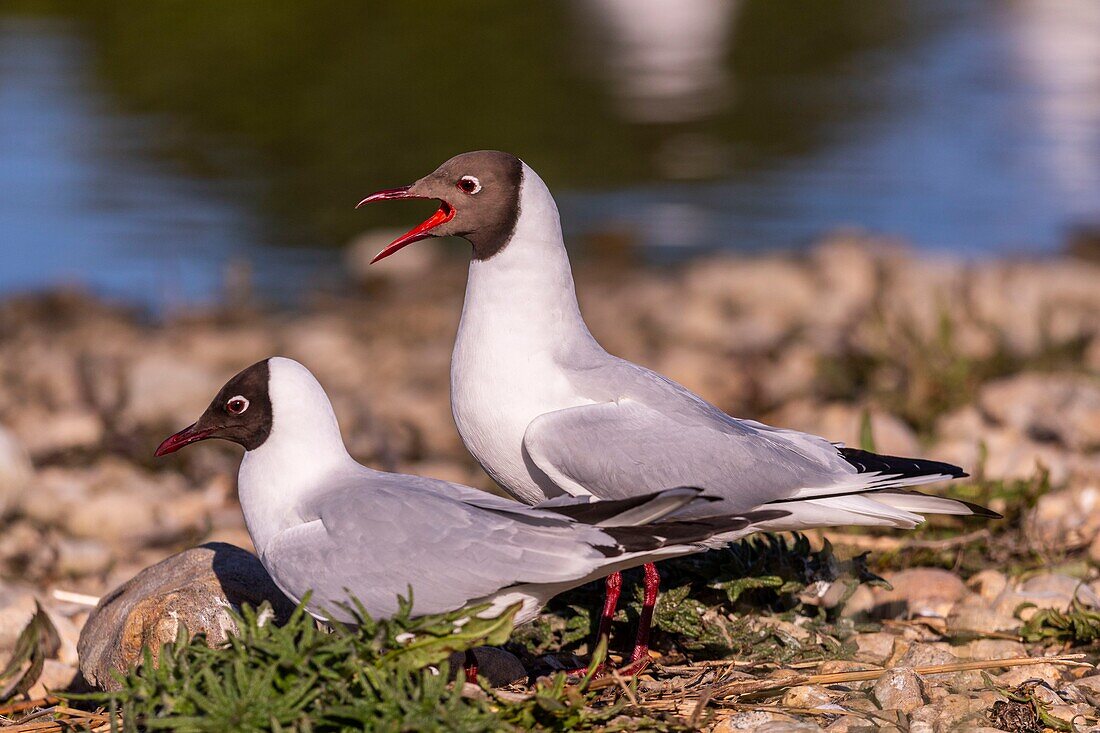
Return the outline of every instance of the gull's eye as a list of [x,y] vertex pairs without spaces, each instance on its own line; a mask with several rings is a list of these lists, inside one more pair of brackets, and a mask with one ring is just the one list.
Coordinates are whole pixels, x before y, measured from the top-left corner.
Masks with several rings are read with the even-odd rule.
[[239,415],[245,412],[248,408],[250,403],[248,399],[239,395],[229,399],[226,404],[226,409],[230,414]]
[[482,187],[479,180],[475,177],[470,175],[465,175],[457,183],[457,187],[466,194],[471,195],[478,193]]

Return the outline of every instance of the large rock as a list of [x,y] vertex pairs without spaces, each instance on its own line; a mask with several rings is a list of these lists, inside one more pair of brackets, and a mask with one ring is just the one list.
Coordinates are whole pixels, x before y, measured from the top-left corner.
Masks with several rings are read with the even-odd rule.
[[243,602],[256,606],[266,600],[270,602],[279,617],[286,617],[293,609],[293,604],[281,593],[255,556],[237,547],[221,543],[209,543],[174,555],[146,569],[102,599],[89,618],[80,636],[78,647],[80,671],[89,684],[102,689],[117,689],[118,684],[111,673],[122,673],[139,661],[144,647],[152,649],[154,661],[161,647],[175,639],[181,624],[192,634],[202,633],[211,647],[222,643],[238,629],[228,609],[239,609]]

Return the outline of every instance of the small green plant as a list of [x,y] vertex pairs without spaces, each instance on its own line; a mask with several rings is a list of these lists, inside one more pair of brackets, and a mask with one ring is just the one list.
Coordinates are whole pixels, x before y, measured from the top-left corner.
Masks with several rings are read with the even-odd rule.
[[[1039,609],[1022,625],[1019,635],[1027,642],[1033,643],[1042,642],[1060,642],[1075,646],[1093,643],[1100,639],[1100,611],[1092,609],[1074,599],[1069,609],[1064,611],[1056,609]],[[1035,604],[1025,603],[1016,609],[1017,615],[1026,608],[1033,608]]]
[[1060,731],[1071,731],[1076,730],[1070,723],[1051,714],[1048,704],[1035,694],[1035,690],[1040,687],[1051,689],[1039,680],[1028,681],[1015,688],[1008,688],[996,684],[988,674],[983,671],[982,675],[987,688],[997,692],[1007,699],[994,702],[989,714],[990,720],[997,728],[1025,733],[1042,733],[1047,730]]
[[[69,696],[74,704],[95,704],[121,713],[121,731],[169,730],[196,733],[223,731],[424,731],[613,730],[608,721],[622,714],[621,706],[608,703],[596,704],[584,685],[570,686],[563,675],[537,684],[533,694],[518,702],[505,700],[486,688],[477,699],[462,696],[462,686],[450,683],[446,660],[454,652],[485,644],[498,646],[508,639],[516,607],[491,620],[477,617],[477,608],[436,616],[410,618],[411,605],[403,602],[399,613],[392,620],[374,621],[358,606],[358,625],[323,630],[300,606],[282,627],[266,621],[267,613],[244,609],[238,620],[239,632],[222,647],[210,649],[201,638],[188,639],[185,629],[173,644],[164,646],[155,665],[148,649],[143,663],[119,678],[118,691]],[[675,725],[651,721],[656,728]]]

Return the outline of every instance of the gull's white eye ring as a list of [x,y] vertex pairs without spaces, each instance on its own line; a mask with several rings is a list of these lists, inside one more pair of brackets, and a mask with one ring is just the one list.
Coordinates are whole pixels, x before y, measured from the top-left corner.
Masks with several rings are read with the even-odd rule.
[[457,186],[460,190],[469,195],[473,195],[479,192],[482,187],[478,178],[470,175],[466,175],[459,179]]
[[240,395],[238,395],[229,399],[226,403],[226,409],[230,414],[239,415],[244,413],[248,409],[250,404],[248,399]]

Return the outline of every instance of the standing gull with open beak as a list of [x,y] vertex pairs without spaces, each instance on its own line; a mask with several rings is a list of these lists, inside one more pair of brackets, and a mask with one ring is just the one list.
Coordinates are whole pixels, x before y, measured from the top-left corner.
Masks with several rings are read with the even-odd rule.
[[[692,515],[783,508],[789,515],[756,526],[770,530],[798,530],[835,524],[913,528],[929,513],[999,516],[966,502],[922,494],[908,487],[966,475],[960,468],[942,462],[879,455],[838,445],[818,436],[732,417],[670,379],[607,353],[592,337],[580,313],[556,204],[539,175],[517,158],[504,152],[482,151],[457,155],[411,186],[368,196],[362,203],[399,198],[432,198],[442,202],[436,214],[380,252],[375,261],[425,237],[451,235],[467,238],[473,250],[464,305],[451,363],[451,400],[455,423],[467,448],[489,474],[514,497],[529,504],[564,495],[620,499],[675,486],[696,486],[723,500],[720,504],[686,510]],[[654,566],[646,565],[645,605],[628,671],[636,671],[648,662],[648,629],[660,579]],[[606,634],[622,581],[614,575],[607,577],[608,600],[600,631]]]

